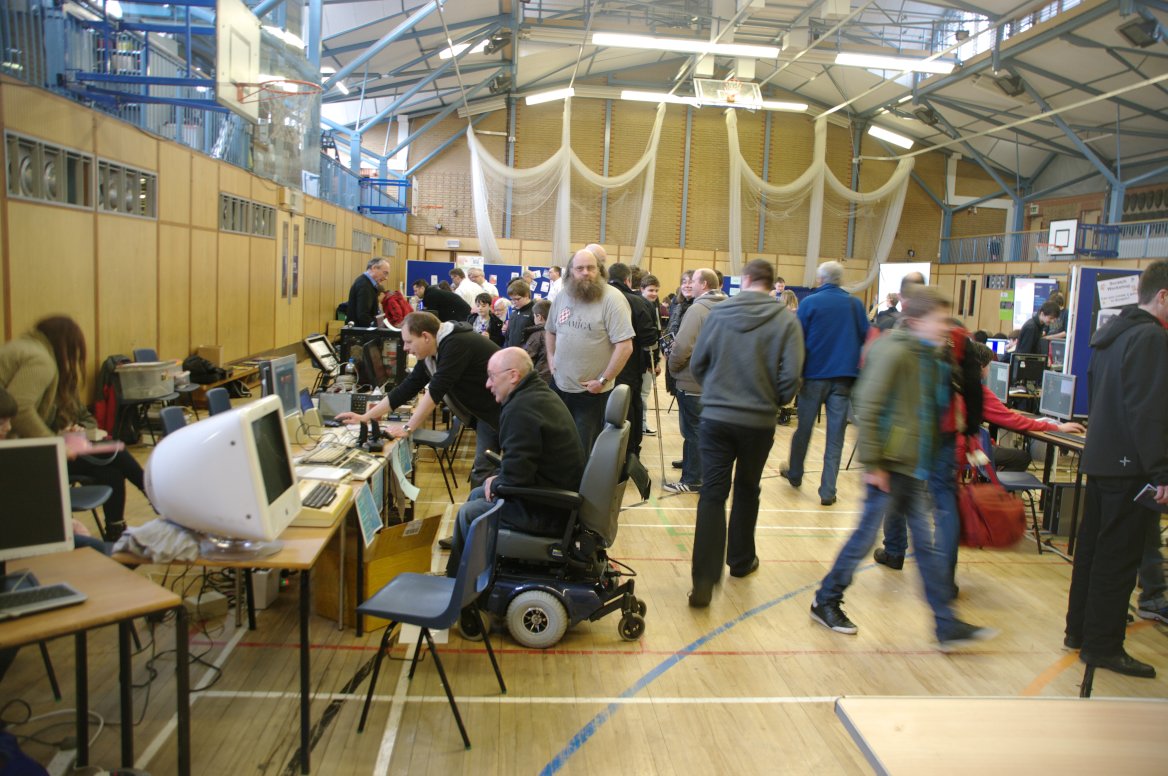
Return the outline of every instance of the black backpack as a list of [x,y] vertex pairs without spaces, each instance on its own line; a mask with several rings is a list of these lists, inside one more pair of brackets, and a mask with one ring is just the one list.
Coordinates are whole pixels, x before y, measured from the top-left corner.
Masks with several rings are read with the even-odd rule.
[[226,378],[227,374],[226,370],[214,366],[209,360],[197,355],[192,355],[183,361],[183,369],[189,372],[191,381],[200,384],[208,384],[218,382]]

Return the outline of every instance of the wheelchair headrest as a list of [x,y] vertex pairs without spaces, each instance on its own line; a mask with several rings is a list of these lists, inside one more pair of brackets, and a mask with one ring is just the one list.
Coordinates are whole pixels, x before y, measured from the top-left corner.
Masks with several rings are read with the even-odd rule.
[[624,423],[627,418],[631,396],[629,386],[625,385],[617,385],[611,391],[606,405],[604,421],[608,424],[619,427]]

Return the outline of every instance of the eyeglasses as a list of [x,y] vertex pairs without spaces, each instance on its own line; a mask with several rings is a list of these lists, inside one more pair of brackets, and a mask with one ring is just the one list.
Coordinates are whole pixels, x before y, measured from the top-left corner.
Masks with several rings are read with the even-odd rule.
[[514,368],[510,368],[497,372],[493,372],[488,369],[488,376],[493,380],[498,379],[500,375],[504,374],[507,372],[511,372],[518,371]]

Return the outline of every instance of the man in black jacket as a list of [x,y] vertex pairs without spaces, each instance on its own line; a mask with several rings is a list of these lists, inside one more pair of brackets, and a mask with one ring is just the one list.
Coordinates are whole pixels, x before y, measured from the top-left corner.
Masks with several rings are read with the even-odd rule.
[[1060,309],[1054,301],[1047,301],[1041,307],[1037,313],[1023,325],[1014,353],[1045,355],[1047,350],[1042,341],[1048,326],[1058,318]]
[[471,313],[470,305],[458,295],[451,291],[444,290],[435,285],[431,285],[422,279],[414,280],[413,288],[415,296],[420,300],[426,311],[431,312],[442,322],[453,321],[466,321]]
[[646,469],[639,461],[643,436],[644,406],[641,391],[643,376],[652,366],[651,350],[656,346],[660,336],[653,304],[633,290],[631,280],[632,270],[628,265],[619,262],[608,266],[609,284],[618,290],[629,304],[634,332],[633,351],[614,381],[618,385],[629,385],[631,397],[628,416],[631,426],[627,460],[628,473],[638,488],[642,499],[648,498],[651,485],[651,480]]
[[[458,513],[447,571],[448,577],[456,575],[466,535],[473,520],[494,507],[498,488],[508,486],[577,490],[583,474],[585,459],[573,418],[561,399],[535,372],[530,358],[522,348],[508,348],[495,353],[489,361],[487,386],[501,407],[498,429],[502,455],[499,473],[486,479],[481,487],[474,490]],[[508,499],[500,514],[501,524],[524,532],[545,535],[562,535],[568,514],[566,510],[542,509],[534,516],[517,499]]]
[[351,287],[347,305],[347,321],[353,326],[365,328],[378,326],[378,316],[382,314],[378,297],[382,290],[382,284],[389,275],[389,264],[385,259],[375,258],[369,261],[366,271],[356,278]]
[[424,426],[438,404],[444,401],[462,422],[474,425],[476,432],[476,452],[472,470],[472,485],[480,484],[495,468],[485,454],[487,450],[498,450],[499,407],[486,387],[488,361],[500,348],[487,338],[478,336],[466,322],[441,322],[429,311],[411,313],[403,320],[401,332],[405,351],[416,356],[418,363],[407,378],[364,414],[340,413],[336,419],[343,423],[366,422],[383,416],[422,393],[406,426],[389,428],[389,434],[399,439]]
[[1088,476],[1085,507],[1074,558],[1064,644],[1071,649],[1081,648],[1080,659],[1090,665],[1141,678],[1155,678],[1155,667],[1129,656],[1124,649],[1127,610],[1150,522],[1160,523],[1158,513],[1134,501],[1147,484],[1153,486],[1155,503],[1168,505],[1168,330],[1168,261],[1161,260],[1145,269],[1139,281],[1139,305],[1130,307],[1095,333],[1090,344],[1094,352],[1088,369],[1089,427],[1081,468]]

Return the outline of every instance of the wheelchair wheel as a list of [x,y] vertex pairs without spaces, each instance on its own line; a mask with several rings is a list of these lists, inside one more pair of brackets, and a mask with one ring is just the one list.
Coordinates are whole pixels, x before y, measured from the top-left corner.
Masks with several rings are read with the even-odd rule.
[[639,615],[643,618],[647,612],[647,606],[645,602],[638,598],[635,602],[633,609],[634,612]]
[[645,620],[640,614],[634,613],[628,613],[622,617],[618,625],[618,632],[622,639],[628,641],[635,641],[641,638],[645,629]]
[[559,642],[568,627],[568,614],[562,603],[553,595],[544,591],[530,590],[517,595],[509,604],[506,617],[508,629],[514,639],[524,647],[540,649],[548,648]]

